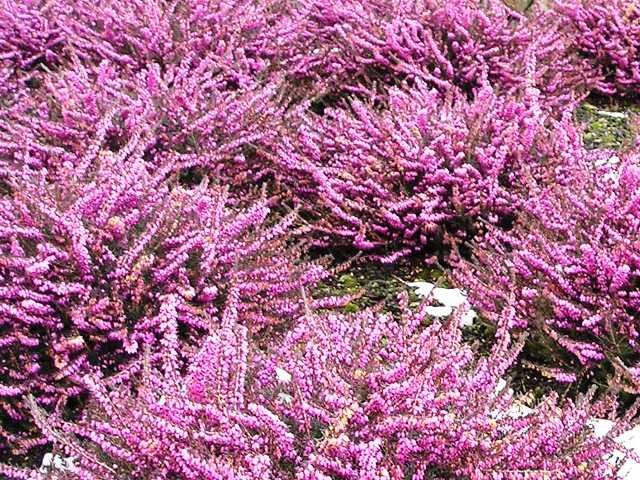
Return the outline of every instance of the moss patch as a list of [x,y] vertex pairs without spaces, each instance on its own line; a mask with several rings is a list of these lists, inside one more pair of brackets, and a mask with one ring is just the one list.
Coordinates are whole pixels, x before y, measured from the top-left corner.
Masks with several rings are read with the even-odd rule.
[[354,300],[344,307],[345,312],[355,312],[380,304],[384,310],[393,313],[397,313],[397,297],[402,292],[408,292],[412,304],[419,304],[420,298],[413,293],[414,289],[408,287],[404,282],[419,281],[429,281],[447,287],[447,283],[443,271],[437,268],[426,268],[418,258],[405,260],[393,265],[384,265],[373,262],[368,262],[364,259],[355,263],[348,271],[333,278],[320,285],[314,292],[314,297],[320,297],[328,295],[346,295],[360,293],[360,297]]
[[627,100],[615,100],[607,98],[593,97],[584,102],[575,113],[575,118],[583,127],[583,138],[586,147],[590,149],[601,148],[620,150],[625,150],[634,146],[637,136],[634,127],[634,117],[640,114],[640,103]]

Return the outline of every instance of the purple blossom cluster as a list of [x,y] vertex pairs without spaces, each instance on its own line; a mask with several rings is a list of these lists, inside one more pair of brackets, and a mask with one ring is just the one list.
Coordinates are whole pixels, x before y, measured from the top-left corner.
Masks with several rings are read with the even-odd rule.
[[[123,371],[127,375],[127,363],[168,329],[178,336],[176,325],[202,334],[221,318],[220,306],[226,297],[238,298],[234,315],[252,331],[270,328],[301,312],[300,288],[316,284],[330,273],[321,262],[302,262],[303,248],[289,243],[296,212],[273,220],[269,199],[262,197],[245,206],[230,198],[227,190],[210,186],[206,178],[197,188],[187,189],[175,185],[175,179],[153,171],[140,157],[141,151],[134,148],[128,157],[103,151],[86,171],[69,166],[56,183],[48,183],[45,173],[26,170],[14,175],[10,195],[0,198],[0,302],[3,356],[0,365],[0,401],[3,423],[25,423],[24,394],[35,395],[40,405],[62,409],[67,398],[81,393],[80,380],[91,364],[107,371]],[[19,438],[3,427],[1,437],[15,449],[21,445]],[[180,334],[189,345],[198,336]]]
[[[145,154],[145,160],[180,171],[204,165],[214,178],[220,176],[229,183],[254,183],[266,169],[262,164],[255,166],[259,153],[275,142],[274,130],[265,127],[280,122],[282,106],[275,101],[281,96],[281,73],[273,68],[284,55],[276,45],[277,30],[266,26],[275,24],[280,15],[278,5],[267,2],[220,2],[197,0],[165,3],[145,0],[132,2],[104,1],[98,5],[88,1],[27,2],[20,12],[14,12],[18,7],[3,9],[7,24],[2,33],[8,38],[0,43],[8,74],[0,89],[10,91],[3,99],[0,133],[0,170],[12,170],[17,164],[46,169],[52,177],[65,161],[77,166],[93,161],[99,150],[123,151],[127,145],[138,144]],[[17,29],[23,37],[36,34],[39,41],[27,46],[15,33]],[[30,64],[23,58],[37,58]]]
[[311,112],[301,117],[293,134],[283,140],[278,153],[279,168],[293,178],[296,197],[302,208],[313,212],[318,245],[347,243],[365,251],[392,246],[391,259],[423,249],[426,245],[444,241],[445,234],[464,236],[471,230],[477,230],[481,220],[497,223],[517,210],[527,175],[544,174],[556,160],[548,153],[559,145],[558,133],[546,125],[551,121],[540,106],[540,91],[531,86],[519,100],[499,95],[487,84],[476,92],[474,99],[470,101],[457,89],[444,96],[419,81],[415,87],[390,88],[385,109],[372,102],[352,101],[348,108],[328,108],[321,118]]
[[64,38],[63,31],[51,21],[49,10],[46,6],[41,8],[34,2],[3,2],[0,14],[0,92],[5,99],[15,92],[25,83],[37,81],[39,75],[38,67],[44,65],[55,65],[60,59],[60,52]]
[[[610,436],[596,439],[587,424],[590,413],[607,411],[607,401],[590,404],[588,395],[573,402],[550,396],[529,411],[518,413],[519,397],[497,383],[522,347],[522,340],[512,341],[506,329],[500,330],[495,345],[488,357],[481,357],[462,341],[459,310],[448,322],[425,325],[425,311],[410,311],[405,304],[401,321],[370,309],[354,315],[305,313],[282,340],[272,342],[266,351],[257,344],[246,326],[228,320],[210,333],[183,373],[175,367],[178,345],[167,337],[164,367],[153,370],[146,361],[132,393],[130,385],[114,384],[94,373],[82,377],[94,400],[80,421],[70,423],[59,417],[50,417],[31,401],[36,421],[61,452],[74,458],[71,466],[46,478],[67,479],[173,478],[188,479],[259,478],[312,480],[379,478],[392,480],[452,477],[482,479],[510,478],[615,479],[615,467],[605,458],[616,450]],[[5,473],[15,478],[41,478],[20,470],[6,468]],[[616,425],[613,434],[625,426],[624,418]]]
[[0,172],[9,170],[8,175],[18,164],[46,170],[52,178],[65,163],[81,168],[94,161],[100,150],[108,150],[126,156],[131,149],[139,148],[148,162],[178,171],[201,166],[206,167],[212,177],[221,177],[232,183],[253,181],[266,169],[263,165],[253,166],[249,157],[259,157],[256,151],[274,143],[276,130],[265,130],[265,125],[276,122],[281,110],[271,99],[277,94],[275,86],[248,85],[240,91],[226,88],[227,81],[217,72],[219,62],[204,58],[196,61],[184,59],[176,69],[168,72],[159,63],[152,63],[136,72],[124,74],[121,67],[106,59],[97,66],[90,67],[76,60],[66,69],[46,78],[38,89],[14,96],[0,113],[3,123],[0,133]]
[[502,1],[442,0],[410,2],[399,0],[349,0],[342,2],[323,0],[305,0],[293,14],[299,34],[294,39],[301,46],[288,61],[289,74],[304,85],[312,84],[315,95],[334,97],[347,93],[383,99],[388,86],[397,86],[403,81],[421,81],[442,91],[449,91],[453,84],[467,92],[482,86],[482,78],[488,78],[495,87],[506,93],[513,94],[528,85],[527,67],[533,62],[539,65],[534,74],[534,85],[548,96],[549,106],[558,106],[570,101],[572,96],[583,93],[599,80],[598,74],[591,64],[567,45],[556,14],[543,10],[530,19],[509,8]]
[[491,311],[499,311],[502,304],[514,303],[520,321],[511,326],[519,328],[537,328],[543,331],[562,347],[573,354],[582,365],[628,356],[628,350],[639,351],[640,286],[640,162],[636,152],[619,158],[604,156],[596,164],[576,161],[562,173],[566,181],[531,188],[516,225],[509,231],[494,229],[477,245],[475,262],[464,264],[453,273],[472,291],[478,305]]
[[603,79],[596,87],[604,94],[618,93],[637,96],[640,92],[640,7],[635,0],[596,1],[586,0],[563,0],[555,3],[554,10],[570,24],[571,36],[580,54],[590,57],[598,68]]
[[[589,93],[633,96],[639,92],[640,11],[634,1],[566,0],[520,13],[499,0],[52,0],[0,1],[0,435],[1,477],[42,478],[19,458],[49,445],[74,458],[71,467],[46,474],[51,478],[112,479],[426,479],[616,478],[611,436],[597,440],[587,425],[592,415],[616,414],[612,398],[589,395],[569,400],[550,393],[519,414],[527,397],[497,386],[517,360],[527,329],[550,338],[586,367],[608,364],[621,376],[639,392],[640,242],[640,152],[620,154],[584,148],[574,110]],[[442,323],[400,301],[401,316],[372,309],[353,314],[336,313],[351,297],[320,297],[313,288],[341,269],[325,253],[362,251],[368,260],[392,264],[403,256],[441,262],[499,333],[488,356],[462,339],[460,312]],[[551,364],[546,369],[565,381],[575,378]],[[633,407],[611,435],[630,425]]]

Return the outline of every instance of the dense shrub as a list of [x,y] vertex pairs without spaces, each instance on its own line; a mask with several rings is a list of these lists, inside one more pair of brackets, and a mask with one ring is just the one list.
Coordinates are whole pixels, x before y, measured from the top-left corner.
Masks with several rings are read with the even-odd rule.
[[607,94],[640,94],[640,8],[635,0],[616,0],[612,1],[592,0],[560,0],[554,4],[555,11],[570,25],[569,37],[581,54],[592,59],[604,78],[597,86],[600,92]]
[[[109,380],[90,374],[84,381],[93,394],[93,406],[79,423],[66,422],[32,407],[39,425],[62,452],[76,457],[72,469],[53,473],[53,478],[107,479],[112,478],[194,478],[301,479],[423,478],[430,475],[479,479],[524,478],[615,478],[615,467],[604,458],[615,449],[610,437],[596,440],[586,423],[593,410],[601,413],[606,402],[595,408],[586,399],[559,404],[554,394],[543,400],[531,412],[517,413],[512,390],[496,388],[500,377],[518,354],[521,342],[511,343],[507,330],[501,330],[489,357],[479,357],[461,339],[460,310],[446,323],[435,322],[426,327],[424,313],[409,311],[405,304],[401,322],[371,310],[352,315],[304,315],[280,344],[272,344],[266,352],[256,344],[245,326],[229,322],[211,332],[184,375],[175,366],[178,345],[171,339],[163,347],[164,369],[147,369],[132,393],[129,386],[110,386]],[[7,469],[6,474],[27,479],[26,473]]]
[[477,247],[475,262],[455,271],[454,275],[468,288],[479,305],[491,311],[497,311],[514,296],[519,321],[511,327],[540,329],[573,354],[583,366],[620,356],[632,359],[631,351],[639,352],[640,283],[640,164],[636,153],[620,163],[611,162],[599,165],[577,162],[565,171],[565,183],[546,184],[530,190],[530,198],[525,202],[516,226],[509,233],[495,230]]
[[[35,394],[40,405],[63,408],[65,397],[79,393],[78,381],[90,363],[108,371],[120,368],[145,345],[153,342],[171,319],[178,319],[182,329],[204,332],[219,316],[219,304],[231,292],[241,300],[236,304],[240,321],[249,320],[252,332],[282,322],[301,311],[298,288],[313,284],[328,274],[320,263],[299,263],[302,246],[289,245],[290,229],[296,217],[295,211],[277,222],[269,220],[269,201],[261,198],[245,207],[231,201],[225,190],[208,186],[206,181],[189,191],[159,173],[151,173],[135,147],[127,158],[102,151],[90,167],[83,171],[69,167],[54,185],[47,182],[44,174],[26,170],[21,176],[15,175],[11,183],[11,196],[0,197],[0,296],[2,359],[0,363],[2,418],[24,427],[23,395]],[[9,431],[2,431],[3,437],[15,440]],[[194,340],[187,334],[184,341]]]
[[[609,153],[584,150],[572,111],[589,92],[632,95],[640,92],[640,13],[634,1],[568,0],[520,14],[496,0],[232,0],[25,0],[0,2],[0,456],[14,460],[47,442],[76,457],[76,468],[51,475],[62,478],[270,478],[310,480],[377,478],[614,478],[611,437],[597,441],[585,425],[614,402],[546,396],[529,415],[513,414],[523,400],[495,386],[517,356],[522,341],[510,343],[515,328],[554,340],[587,368],[610,359],[620,381],[640,393],[638,322],[640,315],[640,167],[637,150],[618,165],[599,164]],[[342,305],[344,299],[330,297],[304,305],[305,290],[330,274],[323,261],[306,260],[306,246],[366,251],[370,259],[389,263],[414,253],[458,268],[452,275],[499,328],[494,350],[485,357],[462,341],[457,317],[442,325],[404,307],[402,321],[373,310],[352,315],[312,314],[308,308]],[[36,479],[40,473],[0,465],[0,475]],[[45,436],[37,436],[29,410]],[[476,242],[471,259],[468,240]]]
[[17,4],[3,1],[1,14],[3,59],[22,71],[36,70],[39,63],[49,67],[57,66],[75,56],[87,65],[96,65],[106,59],[133,73],[155,63],[160,64],[169,71],[178,68],[184,59],[191,61],[201,58],[214,59],[227,80],[243,85],[266,70],[274,59],[279,58],[277,30],[272,27],[286,10],[286,3],[266,1],[255,2],[243,0],[228,2],[219,2],[207,0],[184,0],[169,2],[150,0],[134,0],[127,2],[104,0],[94,2],[83,0],[67,0],[63,2],[47,2],[40,0],[28,0]]
[[134,145],[144,151],[145,159],[157,165],[170,166],[174,170],[203,165],[217,178],[216,172],[224,171],[227,179],[240,175],[234,183],[243,183],[252,167],[249,152],[255,157],[257,148],[265,149],[273,141],[274,131],[267,127],[276,122],[280,112],[271,99],[276,94],[274,85],[247,87],[238,91],[226,89],[224,80],[218,77],[216,64],[205,57],[194,64],[185,59],[175,72],[167,72],[158,64],[150,64],[135,75],[129,75],[116,65],[105,61],[95,68],[74,62],[47,79],[37,91],[17,97],[0,113],[3,123],[0,129],[0,165],[10,172],[17,165],[25,164],[33,168],[47,168],[52,178],[63,163],[68,162],[80,168],[93,161],[99,149],[108,149],[126,158],[126,149]]
[[[373,5],[357,2],[340,3],[304,2],[296,6],[266,2],[209,2],[201,0],[174,2],[88,2],[77,0],[50,4],[35,2],[24,7],[29,14],[5,10],[8,31],[24,30],[24,40],[7,33],[7,58],[16,65],[23,65],[22,56],[55,58],[55,67],[36,68],[39,88],[23,91],[3,109],[0,153],[14,161],[48,165],[75,159],[77,147],[96,136],[108,139],[114,150],[136,135],[148,142],[149,155],[167,150],[179,154],[207,153],[204,157],[174,159],[215,169],[234,164],[233,181],[261,178],[270,171],[266,158],[247,159],[272,148],[274,128],[282,123],[282,108],[299,99],[324,98],[319,104],[330,103],[332,93],[349,92],[387,104],[387,90],[376,96],[376,82],[398,87],[404,80],[421,82],[445,92],[458,85],[469,95],[487,77],[499,94],[515,94],[532,84],[543,91],[543,106],[569,103],[594,81],[589,78],[590,67],[563,50],[564,41],[546,13],[531,21],[493,1],[482,7],[475,0],[410,5],[388,1]],[[32,18],[18,27],[15,18]],[[26,37],[44,40],[27,44]]]
[[291,135],[284,136],[278,155],[279,168],[284,182],[293,180],[296,197],[312,218],[319,233],[319,244],[348,243],[365,250],[389,246],[395,256],[442,242],[445,232],[462,236],[478,228],[479,217],[494,224],[504,221],[516,211],[529,176],[549,176],[562,161],[564,142],[574,142],[566,137],[576,130],[566,132],[567,122],[553,123],[541,107],[538,89],[529,87],[521,100],[500,96],[489,86],[481,88],[470,102],[459,90],[453,90],[444,98],[436,91],[419,82],[414,88],[390,89],[387,108],[379,108],[373,103],[354,100],[340,108],[327,109],[321,118],[312,113],[303,115]]
[[0,3],[0,93],[5,101],[8,96],[29,86],[33,87],[37,86],[42,76],[43,68],[54,68],[61,60],[61,50],[64,43],[64,36],[60,28],[51,21],[50,5],[38,5],[38,1],[12,2],[7,0]]
[[527,18],[508,8],[500,1],[455,0],[449,1],[348,0],[341,2],[321,0],[306,0],[292,13],[298,33],[294,38],[299,47],[298,54],[288,59],[288,75],[312,90],[322,102],[329,103],[344,93],[355,93],[367,97],[374,91],[384,98],[387,86],[399,86],[401,82],[419,80],[444,92],[454,85],[469,93],[481,85],[485,76],[498,91],[511,94],[524,88],[529,84],[528,66],[535,63],[534,83],[544,94],[549,106],[563,105],[585,92],[599,78],[590,63],[568,48],[555,16],[550,12],[542,12],[532,18]]
[[[76,165],[92,161],[98,149],[107,148],[117,152],[132,141],[144,147],[146,160],[178,170],[204,166],[216,178],[219,174],[232,179],[231,183],[250,183],[266,169],[254,158],[272,142],[271,127],[279,121],[281,111],[275,106],[280,72],[272,72],[280,57],[275,24],[285,6],[266,2],[214,2],[195,0],[172,2],[140,1],[124,2],[75,2],[27,2],[25,6],[3,9],[0,21],[5,21],[0,44],[7,51],[1,55],[9,70],[30,69],[12,83],[12,94],[4,96],[0,117],[0,166],[10,170],[21,164],[48,169],[51,176],[66,160]],[[42,53],[49,44],[55,46],[55,61],[41,62],[32,68],[27,59],[54,56],[49,50]],[[35,76],[33,81],[25,82],[29,75]]]

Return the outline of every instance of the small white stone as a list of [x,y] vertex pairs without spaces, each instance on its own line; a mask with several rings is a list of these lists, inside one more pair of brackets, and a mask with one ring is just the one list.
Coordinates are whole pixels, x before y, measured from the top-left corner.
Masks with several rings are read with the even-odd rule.
[[[431,315],[437,317],[448,317],[453,311],[453,309],[465,304],[468,306],[466,295],[462,290],[455,288],[446,288],[436,287],[433,283],[422,281],[408,282],[407,285],[416,289],[415,294],[421,297],[426,298],[431,297],[442,305],[440,306],[430,306],[426,308],[426,312]],[[461,322],[462,327],[472,325],[475,318],[477,318],[477,314],[474,310],[469,309],[462,315]]]
[[[507,411],[493,410],[490,416],[498,420],[509,418],[516,419],[526,417],[532,414],[534,410],[521,403],[516,401],[511,405]],[[496,390],[496,394],[500,393]]]
[[596,437],[602,437],[608,433],[612,429],[614,424],[611,420],[601,419],[594,418],[586,423],[593,428],[594,433]]
[[426,298],[430,296],[432,291],[435,287],[434,283],[418,281],[420,282],[411,282],[407,283],[407,285],[416,289],[415,294],[418,296]]
[[[623,465],[619,471],[618,474],[620,480],[637,480],[640,476],[640,464],[632,460],[627,460]],[[610,460],[614,463],[623,456],[621,452],[619,455],[613,456]]]
[[[527,414],[531,412],[527,412],[528,407],[515,402],[511,408],[508,413],[508,415],[512,415],[515,410],[516,414]],[[498,396],[503,393],[503,392],[507,386],[507,382],[504,378],[500,378],[494,390],[494,395]],[[507,393],[513,398],[514,394],[514,390],[512,388],[508,388]]]
[[[632,429],[622,434],[616,438],[616,441],[625,447],[637,454],[640,455],[640,426],[637,426]],[[624,480],[635,480],[640,478],[640,464],[632,460],[627,460],[622,467],[619,473],[620,477]],[[623,456],[621,452],[619,456]]]
[[290,383],[292,379],[292,378],[291,374],[284,370],[276,366],[275,370],[276,376],[279,382],[282,383]]
[[62,470],[66,470],[67,466],[66,459],[63,458],[57,455],[55,455],[53,459],[53,466],[55,469]]
[[619,157],[615,155],[611,156],[612,157],[602,159],[598,159],[594,162],[595,166],[614,165],[618,164],[621,161]]
[[292,402],[292,396],[288,394],[280,392],[277,397],[283,404],[290,405]]
[[75,457],[62,457],[56,454],[49,452],[44,455],[39,471],[42,473],[48,473],[52,469],[63,471],[70,470],[68,469],[73,468],[74,464]]
[[627,118],[627,114],[626,114],[622,112],[612,112],[608,111],[600,110],[596,112],[601,116],[611,117],[609,118],[623,119]]
[[446,306],[429,306],[424,309],[430,315],[437,317],[448,317],[453,311],[452,307]]
[[517,402],[514,402],[508,413],[511,418],[522,418],[532,414],[534,410],[527,406]]
[[53,454],[50,452],[46,452],[43,458],[40,469],[41,472],[46,472],[53,462]]
[[466,297],[460,289],[454,288],[453,289],[441,288],[433,288],[433,296],[437,301],[446,306],[453,307],[457,307],[464,304],[466,301]]
[[477,314],[474,310],[470,309],[469,308],[462,316],[461,321],[461,325],[464,326],[469,326],[473,324],[475,319],[476,317],[477,319]]
[[[640,426],[637,426],[632,429],[620,435],[615,439],[619,444],[640,455]],[[634,461],[629,459],[622,466],[618,474],[620,480],[635,480],[640,478],[640,464]],[[595,436],[602,437],[608,433],[613,427],[614,423],[610,420],[593,418],[587,423],[593,428]],[[623,456],[623,451],[616,451],[607,459],[612,463],[617,463]]]

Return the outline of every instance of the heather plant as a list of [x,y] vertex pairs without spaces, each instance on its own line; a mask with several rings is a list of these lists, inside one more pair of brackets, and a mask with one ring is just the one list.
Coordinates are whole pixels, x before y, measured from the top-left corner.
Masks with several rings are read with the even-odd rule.
[[600,1],[572,0],[570,1],[557,1],[554,5],[555,13],[560,15],[563,20],[568,23],[570,40],[575,43],[575,48],[583,55],[592,59],[604,78],[597,86],[599,92],[607,94],[636,95],[640,94],[640,8],[635,0]]
[[290,242],[296,211],[275,222],[270,217],[270,200],[264,197],[241,203],[231,198],[226,190],[207,185],[206,178],[199,186],[187,190],[142,160],[141,147],[132,147],[127,158],[103,150],[93,163],[81,170],[70,165],[55,183],[47,182],[45,172],[26,170],[11,177],[11,194],[0,198],[0,296],[2,360],[0,364],[1,435],[16,451],[24,446],[12,429],[25,430],[24,395],[33,394],[40,405],[50,408],[64,408],[66,398],[80,393],[79,380],[90,365],[109,371],[122,370],[126,378],[129,359],[140,353],[143,345],[153,344],[172,322],[179,322],[179,331],[171,327],[171,335],[179,335],[187,346],[220,317],[219,306],[228,295],[237,296],[236,308],[239,321],[248,322],[251,332],[272,327],[301,312],[300,287],[314,284],[328,274],[321,261],[302,263],[303,245]]
[[[526,64],[533,57],[539,66],[536,70],[536,84],[553,105],[564,105],[573,95],[585,93],[599,79],[597,70],[585,59],[577,55],[558,23],[554,12],[543,11],[529,17],[516,13],[499,1],[457,0],[453,2],[349,1],[340,3],[312,0],[297,3],[264,1],[215,2],[208,0],[184,0],[168,2],[134,0],[129,2],[68,0],[64,2],[29,2],[25,8],[28,16],[47,26],[38,32],[24,28],[33,38],[45,37],[49,29],[61,56],[55,54],[56,63],[76,56],[88,68],[108,59],[131,75],[156,63],[168,74],[184,68],[185,61],[195,69],[204,58],[225,87],[233,90],[264,81],[274,73],[285,75],[289,81],[289,100],[345,92],[366,92],[380,84],[396,85],[404,79],[420,79],[446,91],[452,83],[469,91],[480,84],[476,81],[486,74],[494,85],[510,94],[527,85]],[[32,41],[33,45],[53,59],[49,41]]]
[[[479,356],[461,339],[460,310],[447,322],[428,322],[423,310],[409,311],[404,299],[401,321],[371,309],[352,315],[305,313],[281,342],[272,343],[266,351],[256,343],[246,326],[235,323],[233,315],[226,316],[221,327],[211,331],[184,374],[175,366],[179,345],[169,337],[162,345],[163,369],[146,368],[134,388],[91,374],[83,378],[92,395],[92,406],[79,422],[67,422],[57,416],[48,416],[31,401],[36,421],[61,452],[74,458],[68,469],[54,471],[49,478],[64,479],[158,478],[339,479],[385,478],[390,479],[446,477],[481,479],[513,478],[614,479],[617,467],[606,459],[616,449],[611,436],[596,439],[587,424],[590,415],[608,409],[605,399],[590,405],[590,397],[560,403],[553,394],[529,411],[517,412],[518,400],[510,389],[498,387],[499,379],[518,354],[522,341],[512,342],[506,329],[501,329],[489,357]],[[5,467],[4,473],[12,478],[39,478],[37,474]],[[628,420],[622,419],[611,432],[619,433]]]
[[[639,90],[640,13],[634,1],[568,0],[520,14],[496,0],[298,0],[73,0],[0,2],[0,455],[15,459],[50,443],[73,460],[47,478],[110,479],[423,479],[616,478],[613,437],[628,425],[635,408],[603,439],[594,438],[587,421],[614,409],[612,397],[599,400],[592,394],[566,401],[553,393],[535,402],[498,385],[522,349],[521,329],[555,342],[586,368],[606,362],[616,371],[612,383],[640,393],[638,322],[640,315],[640,165],[637,152],[612,165],[609,152],[584,149],[571,112],[590,90],[634,96]],[[321,298],[307,304],[305,291],[331,274],[324,261],[305,258],[308,246],[365,250],[369,259],[387,263],[415,253],[456,267],[452,274],[499,331],[490,353],[462,341],[462,310],[444,323],[430,318],[425,305],[413,312],[402,299],[397,318],[376,308],[345,315],[311,310],[345,304],[344,298]],[[43,473],[0,465],[0,477],[41,478]],[[544,372],[566,382],[576,377],[548,363]],[[476,240],[473,259],[466,246]]]
[[487,77],[495,88],[506,94],[513,94],[526,88],[530,83],[528,64],[533,61],[536,65],[534,83],[545,95],[545,106],[565,105],[586,92],[599,77],[590,63],[570,49],[553,13],[542,11],[531,17],[526,17],[508,8],[500,1],[482,1],[470,0],[409,2],[392,0],[371,1],[351,0],[340,2],[311,0],[303,2],[290,16],[296,21],[298,54],[287,59],[288,76],[311,91],[301,93],[307,98],[312,94],[321,104],[330,104],[344,94],[376,95],[383,103],[388,87],[419,80],[446,92],[454,85],[469,93],[482,85],[482,79]]
[[63,44],[64,36],[58,27],[51,20],[51,16],[46,5],[41,8],[34,1],[14,2],[5,0],[0,5],[0,94],[4,98],[24,88],[27,84],[34,85],[38,83],[42,72],[42,67],[53,67],[60,62],[60,51]]
[[494,230],[476,246],[474,261],[454,270],[454,276],[469,289],[478,305],[490,311],[499,311],[511,295],[517,296],[514,305],[518,313],[518,321],[509,327],[536,329],[573,355],[580,365],[588,366],[621,357],[627,362],[635,363],[639,347],[640,289],[640,170],[637,153],[615,162],[592,164],[577,161],[563,173],[565,180],[532,188],[513,229],[507,232]]
[[378,108],[374,102],[365,102],[355,99],[339,108],[326,109],[322,117],[309,113],[301,115],[295,133],[283,136],[277,160],[283,181],[293,183],[294,194],[315,225],[318,244],[344,243],[366,251],[389,246],[389,260],[422,248],[442,244],[445,233],[462,238],[481,227],[480,219],[496,224],[506,220],[517,210],[521,191],[526,188],[525,176],[548,175],[553,166],[563,162],[563,142],[571,144],[572,140],[567,138],[575,129],[563,133],[568,121],[552,122],[540,105],[539,91],[531,86],[521,100],[498,95],[488,84],[477,91],[474,100],[468,100],[462,92],[454,89],[444,98],[435,90],[419,82],[415,87],[394,88],[389,92],[388,108]]
[[[298,430],[317,436],[315,448],[308,448],[308,459],[299,478],[429,478],[449,475],[454,478],[524,478],[547,474],[561,478],[608,478],[615,471],[604,460],[605,443],[594,441],[584,423],[593,407],[586,398],[560,405],[555,395],[548,396],[527,416],[518,413],[521,399],[514,397],[513,392],[498,386],[499,379],[519,354],[523,338],[512,341],[506,329],[500,329],[489,356],[481,356],[462,341],[461,322],[464,311],[459,309],[445,323],[425,321],[426,305],[414,313],[407,308],[406,298],[401,298],[402,317],[400,321],[370,310],[351,318],[331,314],[321,317],[309,316],[291,331],[272,363],[273,374],[266,377],[270,386],[280,392],[280,410],[285,417],[302,419]],[[291,373],[291,385],[282,381],[282,372]],[[503,312],[504,317],[511,318],[514,312]]]
[[96,2],[85,0],[67,0],[51,7],[56,22],[65,34],[68,47],[84,61],[97,63],[106,59],[134,71],[146,68],[151,64],[160,64],[169,71],[186,59],[197,62],[197,58],[215,59],[217,71],[228,82],[237,86],[244,86],[265,72],[280,55],[278,33],[273,27],[286,10],[287,2],[238,0],[230,2],[223,2],[208,0],[176,0],[168,2],[153,0],[134,0],[126,2],[103,0]]
[[158,165],[171,166],[174,171],[195,166],[207,167],[213,178],[220,178],[222,182],[255,170],[257,176],[263,169],[249,165],[260,146],[263,151],[273,140],[275,132],[267,127],[276,123],[279,111],[272,100],[276,93],[274,85],[252,86],[236,91],[227,91],[224,80],[219,78],[213,60],[204,58],[195,66],[187,60],[171,72],[164,72],[159,64],[151,64],[133,76],[125,74],[120,67],[107,61],[94,68],[77,62],[45,79],[41,88],[29,95],[23,95],[1,112],[3,124],[0,130],[0,164],[8,175],[16,165],[27,165],[33,168],[47,168],[52,178],[65,161],[80,168],[93,161],[99,149],[108,149],[126,158],[126,149],[135,144],[143,148],[147,160]]
[[[29,15],[7,9],[1,13],[6,16],[7,62],[18,65],[19,49],[33,36],[31,47],[39,52],[45,48],[38,39],[42,37],[56,47],[55,66],[42,64],[34,71],[38,79],[5,99],[0,112],[0,167],[10,172],[15,165],[28,165],[34,168],[47,168],[53,178],[64,161],[79,165],[92,160],[98,150],[106,147],[115,152],[132,142],[144,143],[146,159],[157,164],[172,165],[174,170],[202,168],[223,183],[254,183],[267,174],[259,152],[267,150],[273,139],[274,126],[279,122],[280,110],[276,105],[280,72],[275,68],[286,46],[277,47],[276,21],[285,9],[285,5],[262,2],[212,2],[197,0],[172,1],[90,2],[76,0],[61,2],[28,2],[23,8]],[[34,18],[18,28],[23,35],[14,35],[16,18]],[[38,33],[30,23],[43,26]]]
[[132,74],[153,64],[158,64],[168,71],[178,67],[186,59],[197,63],[197,58],[207,58],[216,62],[216,71],[232,89],[251,83],[263,75],[280,56],[277,39],[277,30],[272,27],[286,10],[286,4],[267,1],[254,2],[250,1],[216,2],[208,0],[176,0],[168,2],[149,0],[134,0],[127,2],[104,0],[96,2],[81,0],[67,0],[63,2],[47,2],[39,0],[28,0],[20,3],[3,2],[0,14],[0,49],[3,63],[23,73],[66,65],[67,61],[76,57],[87,67],[95,66],[106,59]]

